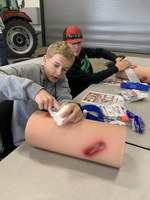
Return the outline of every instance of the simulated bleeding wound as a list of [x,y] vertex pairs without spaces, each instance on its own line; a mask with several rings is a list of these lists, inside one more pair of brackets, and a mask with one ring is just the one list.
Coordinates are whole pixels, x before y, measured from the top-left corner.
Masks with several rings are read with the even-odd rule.
[[147,81],[147,77],[143,77],[139,80],[142,82],[146,82]]
[[84,152],[83,152],[85,156],[89,156],[87,157],[93,156],[99,153],[104,150],[106,145],[105,144],[104,142],[97,142],[97,143],[92,145],[84,150]]
[[45,116],[47,117],[51,117],[52,116],[48,113],[50,112],[45,112]]

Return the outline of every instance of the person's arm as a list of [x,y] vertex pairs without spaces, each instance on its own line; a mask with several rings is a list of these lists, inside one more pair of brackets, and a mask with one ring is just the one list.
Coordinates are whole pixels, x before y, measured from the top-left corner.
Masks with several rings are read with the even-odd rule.
[[115,66],[112,67],[105,70],[103,70],[99,72],[91,74],[91,84],[93,83],[95,83],[93,84],[98,83],[109,77],[118,72],[118,68]]
[[92,82],[93,83],[97,83],[103,80],[116,73],[119,71],[120,73],[120,71],[124,71],[126,69],[131,66],[131,62],[125,59],[121,60],[117,61],[118,62],[114,64],[116,65],[112,67],[97,73],[94,73],[92,77],[91,76]]
[[[121,56],[117,55],[110,51],[106,49],[102,48],[83,48],[86,53],[89,59],[90,58],[103,58],[107,60],[113,61],[115,66],[115,63],[122,61],[124,58],[126,61],[125,56]],[[127,62],[130,62],[130,66],[131,68],[135,68],[136,66],[135,64],[129,61]]]
[[80,85],[87,85],[98,83],[103,80],[116,73],[119,71],[120,71],[124,70],[130,66],[130,62],[124,59],[125,60],[121,60],[116,63],[114,67],[113,65],[112,67],[101,71],[96,73],[88,73],[80,70],[74,67],[74,68],[72,67],[69,72],[68,70],[67,77],[68,79],[70,84],[73,85],[78,85],[80,82]]
[[118,72],[118,68],[115,66],[112,67],[107,69],[106,69],[96,73],[88,73],[80,70],[76,68],[72,68],[72,70],[69,70],[71,71],[67,73],[67,77],[69,81],[69,84],[72,85],[76,86],[80,85],[80,87],[83,85],[87,85],[87,86],[93,83],[98,83],[103,80],[112,75]]
[[68,81],[64,75],[64,78],[63,78],[56,83],[56,97],[58,101],[61,105],[59,110],[61,110],[61,107],[62,109],[65,104],[66,106],[65,112],[62,113],[61,117],[66,119],[62,123],[75,122],[75,123],[79,121],[83,118],[83,115],[81,107],[78,103],[74,102],[70,93],[70,89],[69,86]]
[[42,74],[41,65],[34,64],[31,64],[27,65],[23,65],[11,66],[1,67],[0,70],[0,99],[7,100],[5,99],[12,100],[31,100],[35,101],[38,105],[39,109],[44,109],[49,111],[49,113],[52,109],[52,107],[59,109],[59,105],[56,99],[49,93],[45,90],[44,89],[41,78],[42,76],[43,78]]
[[[33,81],[30,77],[33,73],[30,69],[29,71],[29,67],[27,65],[28,71],[27,70],[27,69],[23,71],[21,66],[17,65],[18,66],[9,66],[1,67],[0,70],[0,99],[7,100],[17,100],[21,99],[26,100],[32,99],[33,101],[36,95],[43,87]],[[22,77],[23,76],[25,77]]]
[[79,104],[75,103],[71,102],[73,103],[66,103],[62,104],[59,112],[60,113],[59,115],[63,120],[62,119],[62,124],[70,123],[71,122],[76,123],[80,121],[82,118],[83,120],[83,115],[81,107]]
[[116,62],[116,60],[118,57],[117,55],[110,51],[103,48],[84,48],[85,51],[89,59],[90,58],[103,58],[111,61]]

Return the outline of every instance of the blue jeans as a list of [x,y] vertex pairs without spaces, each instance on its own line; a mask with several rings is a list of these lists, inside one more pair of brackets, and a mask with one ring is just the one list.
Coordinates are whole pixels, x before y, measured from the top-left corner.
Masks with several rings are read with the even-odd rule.
[[4,46],[3,41],[4,40],[0,39],[0,66],[7,65],[8,63],[6,52]]

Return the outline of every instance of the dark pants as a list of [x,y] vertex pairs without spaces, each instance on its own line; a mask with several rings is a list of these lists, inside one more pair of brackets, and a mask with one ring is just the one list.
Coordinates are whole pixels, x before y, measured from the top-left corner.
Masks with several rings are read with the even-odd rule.
[[0,33],[0,66],[3,66],[8,64],[8,61],[6,53],[3,42],[2,36]]
[[12,109],[13,111],[13,101],[11,101],[7,100],[9,101],[4,101],[0,103],[0,132],[2,143],[2,152],[0,153],[4,154],[0,156],[3,157],[7,156],[10,152],[16,148],[13,143],[13,141],[11,129]]

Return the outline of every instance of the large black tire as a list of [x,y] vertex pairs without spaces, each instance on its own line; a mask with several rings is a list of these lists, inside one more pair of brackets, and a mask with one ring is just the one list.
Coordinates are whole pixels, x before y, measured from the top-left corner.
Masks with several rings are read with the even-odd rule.
[[21,19],[12,19],[5,22],[5,29],[3,30],[4,38],[4,43],[8,57],[16,58],[27,57],[31,57],[31,56],[35,51],[37,48],[38,41],[36,32],[35,31],[31,24],[26,21],[27,20]]

